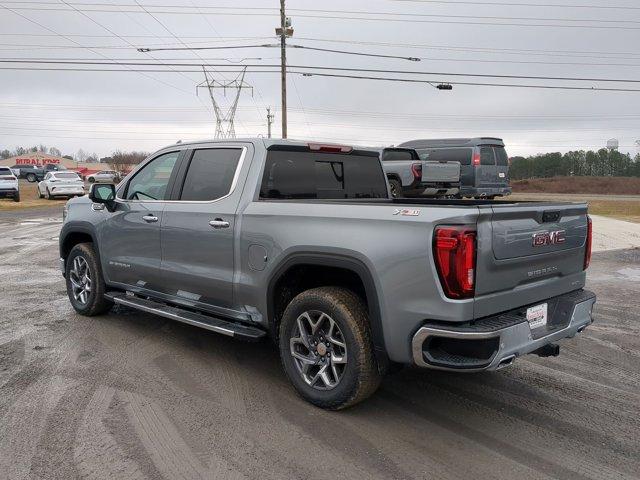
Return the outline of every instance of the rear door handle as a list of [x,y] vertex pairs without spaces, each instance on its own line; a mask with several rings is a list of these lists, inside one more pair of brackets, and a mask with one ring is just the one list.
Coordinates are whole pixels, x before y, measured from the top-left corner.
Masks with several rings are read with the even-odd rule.
[[145,222],[150,223],[154,223],[158,221],[158,217],[152,214],[149,214],[142,217]]
[[221,218],[217,218],[214,220],[209,221],[209,225],[215,229],[218,229],[229,228],[230,225],[229,222],[225,221]]

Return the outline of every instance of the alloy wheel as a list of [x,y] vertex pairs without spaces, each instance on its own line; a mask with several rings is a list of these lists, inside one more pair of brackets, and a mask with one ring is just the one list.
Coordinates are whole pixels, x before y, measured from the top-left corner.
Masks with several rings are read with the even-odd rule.
[[72,267],[69,273],[69,279],[71,284],[73,296],[75,300],[83,305],[87,304],[89,296],[91,292],[92,284],[91,275],[88,263],[84,257],[80,256],[76,256],[73,260]]
[[347,362],[347,351],[345,338],[337,323],[326,313],[319,311],[305,311],[297,319],[292,331],[290,339],[290,353],[293,358],[295,366],[305,383],[315,389],[322,390],[331,390],[337,386],[345,373]]

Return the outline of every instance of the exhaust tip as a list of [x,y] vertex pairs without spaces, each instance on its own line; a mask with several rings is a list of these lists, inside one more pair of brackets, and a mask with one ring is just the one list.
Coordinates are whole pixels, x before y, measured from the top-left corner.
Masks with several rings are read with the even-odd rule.
[[514,361],[516,357],[515,355],[511,355],[509,356],[504,358],[499,362],[497,368],[495,369],[501,369],[505,367],[510,366]]

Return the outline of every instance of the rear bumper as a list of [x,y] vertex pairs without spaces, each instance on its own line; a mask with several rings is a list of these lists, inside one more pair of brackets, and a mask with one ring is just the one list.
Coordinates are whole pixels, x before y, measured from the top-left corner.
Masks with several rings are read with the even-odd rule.
[[16,188],[12,188],[8,189],[4,188],[0,190],[0,198],[12,198],[18,195],[20,189]]
[[85,191],[83,187],[79,186],[78,187],[74,186],[67,187],[57,187],[50,191],[50,196],[63,196],[80,195],[84,195]]
[[472,324],[457,325],[438,323],[426,324],[415,333],[412,342],[412,351],[414,363],[419,366],[443,370],[473,372],[488,370],[495,370],[512,363],[515,358],[529,353],[553,342],[574,336],[592,323],[592,308],[596,300],[595,294],[585,290],[579,290],[547,300],[549,307],[547,326],[532,330],[526,319],[526,306],[498,315],[481,319]]
[[511,187],[482,188],[469,187],[461,187],[460,192],[462,196],[476,197],[499,196],[507,196],[511,195],[512,191]]

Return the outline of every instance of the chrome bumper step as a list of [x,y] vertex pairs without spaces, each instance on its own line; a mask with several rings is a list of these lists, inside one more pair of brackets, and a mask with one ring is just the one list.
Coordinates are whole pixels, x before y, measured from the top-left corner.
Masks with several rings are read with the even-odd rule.
[[119,292],[108,292],[105,297],[117,304],[122,305],[198,327],[225,335],[249,341],[257,341],[266,335],[265,331],[258,328],[222,319],[213,316],[195,312],[155,301]]

